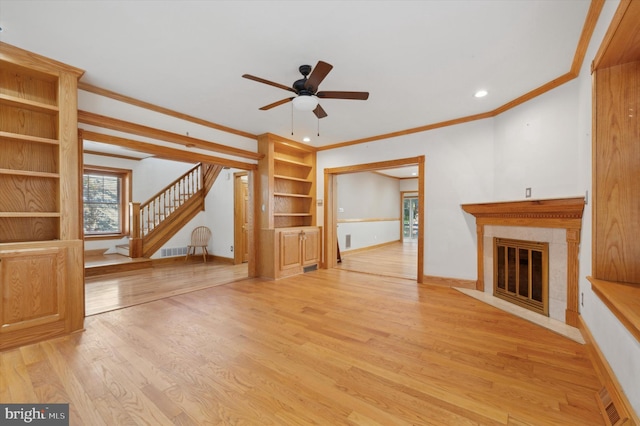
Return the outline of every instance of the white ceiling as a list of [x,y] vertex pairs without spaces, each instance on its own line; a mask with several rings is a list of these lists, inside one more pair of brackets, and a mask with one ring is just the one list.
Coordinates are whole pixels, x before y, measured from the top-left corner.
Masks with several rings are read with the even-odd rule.
[[[228,1],[0,0],[0,40],[85,70],[83,82],[252,134],[269,132],[297,140],[310,135],[312,145],[320,146],[380,135],[490,111],[569,71],[589,6],[589,0],[500,0],[360,1]],[[298,65],[315,65],[319,59],[334,65],[333,69],[319,87],[323,90],[369,91],[369,101],[323,99],[320,103],[329,115],[318,122],[312,112],[292,111],[290,104],[259,112],[260,107],[290,96],[290,92],[241,78],[245,72],[288,86],[300,77]],[[477,89],[487,89],[490,95],[479,100],[472,96]]]

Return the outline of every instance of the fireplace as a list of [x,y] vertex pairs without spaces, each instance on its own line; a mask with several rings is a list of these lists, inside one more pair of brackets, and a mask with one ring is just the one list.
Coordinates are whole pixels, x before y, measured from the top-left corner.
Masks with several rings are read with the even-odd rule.
[[[494,252],[494,239],[511,239],[529,243],[539,242],[548,244],[547,289],[548,294],[546,312],[542,301],[542,315],[547,315],[574,327],[578,327],[578,273],[578,255],[584,198],[564,198],[559,199],[471,204],[462,205],[463,210],[476,218],[478,277],[476,284],[476,290],[493,294],[495,257]],[[519,287],[512,287],[513,296],[519,292]],[[520,258],[514,251],[514,262]],[[523,303],[522,298],[513,297]],[[505,292],[510,293],[507,287]]]
[[502,299],[543,315],[549,316],[548,301],[548,243],[500,238],[493,237],[493,295]]

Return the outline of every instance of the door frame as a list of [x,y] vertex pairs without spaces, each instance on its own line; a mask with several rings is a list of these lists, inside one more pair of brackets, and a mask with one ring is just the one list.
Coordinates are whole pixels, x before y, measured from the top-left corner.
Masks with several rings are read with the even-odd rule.
[[425,216],[424,202],[425,186],[425,156],[419,156],[401,159],[324,169],[324,241],[323,254],[324,260],[323,267],[329,269],[337,267],[337,175],[380,170],[416,165],[418,166],[418,235],[417,272],[417,283],[424,283],[424,238]]
[[[247,176],[247,182],[246,182],[250,196],[248,171],[243,171],[241,172],[235,172],[234,175],[234,266],[243,262],[243,253],[239,249],[242,245],[243,236],[242,211],[244,207],[244,202],[241,189],[244,184],[242,181],[242,177]],[[248,234],[248,257],[250,257],[249,242],[252,235],[251,229],[245,230]],[[250,204],[244,213],[249,221],[249,215],[252,209]],[[248,204],[252,201],[249,199]]]

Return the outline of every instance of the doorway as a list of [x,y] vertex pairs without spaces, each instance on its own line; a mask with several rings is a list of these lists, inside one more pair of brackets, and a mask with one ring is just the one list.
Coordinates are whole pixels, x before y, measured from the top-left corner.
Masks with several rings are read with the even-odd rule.
[[338,263],[337,213],[337,176],[341,174],[397,168],[414,165],[418,165],[417,220],[417,258],[415,267],[417,272],[417,282],[422,283],[424,279],[424,196],[424,176],[425,156],[418,156],[409,158],[341,167],[325,169],[324,174],[324,211],[325,225],[323,230],[324,236],[324,267],[329,269],[336,268]]
[[418,193],[408,193],[402,192],[402,242],[417,242],[419,221],[418,219],[419,207]]
[[234,174],[234,264],[246,263],[249,259],[249,239],[250,233],[249,214],[249,201],[248,172],[238,172]]

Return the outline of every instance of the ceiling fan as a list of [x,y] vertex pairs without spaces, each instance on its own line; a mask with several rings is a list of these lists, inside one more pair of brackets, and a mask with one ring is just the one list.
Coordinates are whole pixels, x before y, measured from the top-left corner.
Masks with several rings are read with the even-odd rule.
[[319,104],[318,98],[331,99],[368,100],[369,92],[339,91],[318,91],[318,86],[324,79],[334,66],[320,60],[313,69],[310,65],[301,65],[298,71],[302,74],[303,78],[295,81],[291,87],[253,76],[245,73],[242,77],[289,91],[294,93],[298,96],[289,97],[262,107],[259,110],[267,110],[292,101],[296,109],[309,111],[313,110],[318,119],[326,117],[328,115]]

